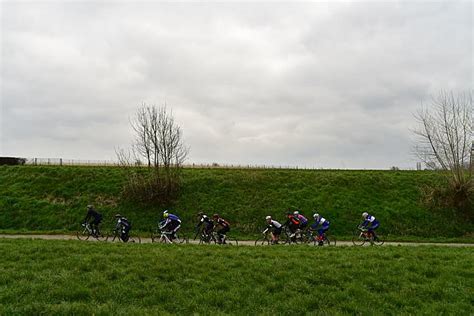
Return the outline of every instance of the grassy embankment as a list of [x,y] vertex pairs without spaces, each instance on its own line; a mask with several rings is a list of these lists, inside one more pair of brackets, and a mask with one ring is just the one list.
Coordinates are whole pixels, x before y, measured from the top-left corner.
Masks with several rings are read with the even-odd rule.
[[472,261],[474,252],[472,248],[411,247],[363,247],[314,248],[305,246],[285,247],[229,247],[188,245],[182,246],[147,244],[138,245],[127,244],[90,243],[75,241],[37,241],[0,239],[0,315],[36,314],[111,314],[132,315],[183,314],[197,313],[206,314],[285,314],[298,315],[306,313],[323,314],[379,314],[473,315],[474,291]]
[[[257,233],[263,224],[265,215],[270,214],[279,219],[283,219],[283,212],[289,206],[297,206],[309,217],[314,208],[318,208],[321,214],[332,222],[331,232],[338,237],[350,236],[360,220],[360,212],[367,211],[374,214],[382,223],[381,232],[399,240],[436,240],[440,241],[459,240],[471,241],[474,225],[457,217],[449,210],[430,211],[421,205],[419,188],[425,184],[440,181],[440,176],[435,173],[426,171],[348,171],[326,170],[316,171],[294,170],[250,170],[186,169],[184,173],[183,188],[180,198],[170,209],[182,217],[184,222],[183,229],[191,232],[195,219],[195,214],[201,210],[211,214],[218,211],[233,224],[232,233],[242,237],[250,237]],[[33,231],[42,232],[69,232],[77,229],[77,225],[85,214],[85,205],[92,203],[106,216],[105,226],[110,226],[113,214],[120,212],[132,220],[135,229],[145,232],[155,225],[164,206],[146,207],[125,202],[120,198],[121,186],[124,180],[122,169],[111,167],[68,167],[2,166],[0,170],[0,230],[7,232]]]

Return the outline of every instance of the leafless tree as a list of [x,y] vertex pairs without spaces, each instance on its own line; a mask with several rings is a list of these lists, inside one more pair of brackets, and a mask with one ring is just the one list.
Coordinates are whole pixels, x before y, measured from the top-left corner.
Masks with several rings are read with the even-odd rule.
[[[418,129],[414,131],[420,141],[415,148],[415,153],[425,164],[428,168],[445,171],[448,176],[449,183],[455,194],[468,199],[473,193],[472,163],[471,150],[473,143],[473,103],[472,94],[468,93],[457,93],[442,91],[432,99],[429,108],[424,107],[417,113],[416,118],[420,125]],[[460,197],[459,201],[464,199]]]
[[[157,198],[164,200],[168,200],[175,194],[179,187],[180,179],[180,171],[190,150],[185,146],[181,129],[175,121],[172,112],[168,111],[166,106],[160,107],[143,105],[137,109],[137,111],[130,123],[134,132],[135,136],[131,151],[117,150],[117,155],[121,166],[141,165],[143,159],[152,172],[147,174],[136,172],[129,176],[129,190],[136,197],[138,191],[142,192],[142,199],[153,201]],[[139,187],[143,187],[141,191]]]
[[151,167],[152,161],[151,159],[152,155],[152,145],[150,137],[150,132],[151,124],[148,107],[144,104],[139,108],[137,110],[134,118],[129,121],[135,133],[135,140],[133,145],[133,149],[137,155],[145,158],[147,163],[148,167]]
[[184,144],[181,129],[176,123],[171,112],[168,112],[166,106],[162,107],[150,106],[142,105],[137,111],[133,120],[131,120],[131,125],[135,133],[135,139],[134,148],[137,156],[145,159],[149,167],[162,168],[167,172],[174,168],[178,168],[182,166],[188,154],[189,150]]

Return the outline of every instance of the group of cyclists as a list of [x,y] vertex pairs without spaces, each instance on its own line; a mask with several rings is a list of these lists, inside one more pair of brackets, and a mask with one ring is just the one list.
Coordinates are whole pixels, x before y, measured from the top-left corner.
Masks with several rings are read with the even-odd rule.
[[[270,215],[266,216],[266,227],[263,233],[271,233],[272,244],[278,244],[284,227],[287,227],[289,231],[289,238],[294,239],[307,230],[317,232],[319,245],[323,245],[324,238],[330,227],[330,222],[316,211],[313,215],[314,222],[308,227],[310,223],[306,217],[297,210],[292,211],[288,210],[286,214],[286,220],[283,224],[274,219]],[[213,232],[217,233],[217,243],[222,244],[226,244],[226,235],[230,230],[230,223],[216,213],[211,218],[202,212],[197,213],[198,223],[195,228],[202,231],[203,236],[210,236]],[[159,223],[160,230],[167,232],[171,241],[177,238],[177,233],[181,226],[181,219],[176,215],[165,210]],[[87,205],[87,213],[83,223],[89,223],[92,229],[92,234],[96,236],[100,234],[99,227],[102,221],[103,217],[92,205]],[[375,231],[380,225],[379,221],[372,215],[364,211],[362,214],[363,221],[358,227],[365,230],[374,240],[378,239]],[[129,238],[129,233],[132,227],[131,222],[126,218],[120,214],[115,214],[115,230],[120,233],[121,241],[127,242]]]
[[[293,240],[302,235],[307,230],[317,232],[317,240],[319,245],[322,246],[327,232],[330,227],[330,221],[329,221],[321,215],[315,211],[313,215],[314,222],[308,227],[309,223],[309,220],[297,210],[293,211],[294,212],[288,211],[286,215],[286,220],[283,224],[275,220],[270,215],[266,216],[266,220],[267,226],[263,233],[271,232],[272,238],[272,244],[278,244],[284,227],[288,227],[289,233],[289,238]],[[363,222],[357,227],[367,230],[368,235],[376,240],[378,238],[375,231],[380,225],[379,221],[373,216],[366,212],[362,212]]]
[[[222,244],[226,244],[226,235],[230,230],[230,225],[228,221],[221,217],[217,213],[213,215],[212,219],[202,212],[198,212],[198,224],[196,225],[196,229],[202,229],[205,235],[210,236],[214,230],[217,234],[217,243]],[[159,228],[168,234],[168,238],[172,241],[177,238],[177,233],[181,226],[181,220],[177,215],[170,213],[167,209],[162,214],[163,218],[159,223]],[[96,211],[93,205],[88,205],[86,217],[85,217],[82,225],[89,224],[92,230],[92,235],[97,237],[100,233],[99,226],[102,223],[103,215]],[[129,238],[129,233],[132,227],[131,222],[125,217],[120,214],[115,214],[115,230],[120,233],[120,237],[122,241],[127,242]]]

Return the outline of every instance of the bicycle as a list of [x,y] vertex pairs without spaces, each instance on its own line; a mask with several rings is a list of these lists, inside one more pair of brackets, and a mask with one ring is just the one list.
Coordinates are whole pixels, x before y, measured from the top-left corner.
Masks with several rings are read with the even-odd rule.
[[122,233],[122,230],[118,228],[115,228],[111,233],[107,234],[106,241],[115,242],[122,242],[137,243],[141,243],[141,239],[138,235],[134,234],[133,235],[129,233],[129,237],[127,241],[123,241],[121,237]]
[[229,238],[228,236],[224,235],[220,239],[217,232],[213,230],[210,234],[206,233],[203,229],[198,237],[200,237],[199,244],[216,244],[229,245],[233,245],[238,246],[238,240],[234,238]]
[[379,246],[383,245],[385,241],[383,236],[378,234],[376,236],[373,232],[372,234],[368,229],[362,227],[358,227],[352,239],[353,244],[356,246],[363,246],[368,241],[371,245],[375,245]]
[[258,238],[255,241],[255,246],[264,245],[269,245],[273,244],[272,234],[270,230],[269,230],[265,233],[262,232],[262,235]]
[[285,244],[298,244],[307,243],[310,237],[310,235],[308,235],[308,230],[296,229],[297,230],[293,233],[288,226],[285,226],[280,237],[280,240]]
[[328,237],[326,233],[324,233],[321,235],[317,234],[317,231],[313,230],[309,231],[308,231],[310,238],[308,239],[308,243],[313,243],[316,247],[316,245],[323,246],[323,245],[334,246],[336,245],[336,238],[332,236]]
[[160,226],[153,231],[152,230],[151,236],[152,244],[153,242],[164,243],[168,243],[172,244],[176,243],[179,244],[188,243],[188,239],[186,237],[182,237],[177,233],[175,233],[175,237],[173,238],[170,236],[173,235],[173,232],[163,230]]
[[100,231],[98,225],[96,229],[95,230],[89,222],[86,222],[81,224],[81,228],[78,232],[77,230],[76,237],[80,240],[88,240],[91,236],[99,241],[105,241],[107,236],[102,234]]

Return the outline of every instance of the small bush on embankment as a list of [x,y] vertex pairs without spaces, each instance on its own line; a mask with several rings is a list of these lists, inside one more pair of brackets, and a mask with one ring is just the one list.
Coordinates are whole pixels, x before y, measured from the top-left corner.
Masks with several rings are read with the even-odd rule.
[[473,250],[469,248],[421,247],[352,247],[318,248],[305,246],[287,247],[229,247],[192,245],[116,244],[70,241],[40,241],[0,239],[0,306],[0,315],[64,315],[138,315],[187,314],[293,315],[314,314],[319,315],[358,314],[381,315],[419,314],[426,315],[472,315],[474,311],[472,303],[473,274],[472,267]]
[[120,197],[126,178],[122,168],[109,167],[0,166],[0,229],[45,231],[58,230],[74,231],[85,214],[85,205],[94,204],[98,210],[104,213],[106,218],[105,227],[110,225],[113,214],[120,212],[132,221],[135,229],[146,231],[155,225],[164,208],[168,207],[182,217],[184,230],[191,231],[196,221],[195,214],[199,211],[222,214],[233,226],[232,232],[248,236],[257,232],[263,225],[265,216],[269,214],[283,221],[284,211],[290,206],[299,207],[309,218],[315,208],[332,223],[331,232],[339,236],[350,236],[361,219],[360,215],[364,210],[374,214],[381,222],[381,232],[396,237],[413,236],[427,238],[469,236],[474,231],[472,222],[456,217],[451,209],[429,209],[422,205],[420,188],[427,184],[438,184],[442,179],[438,174],[428,171],[367,171],[309,170],[256,170],[184,169],[181,192],[174,205],[145,206],[131,203]]

